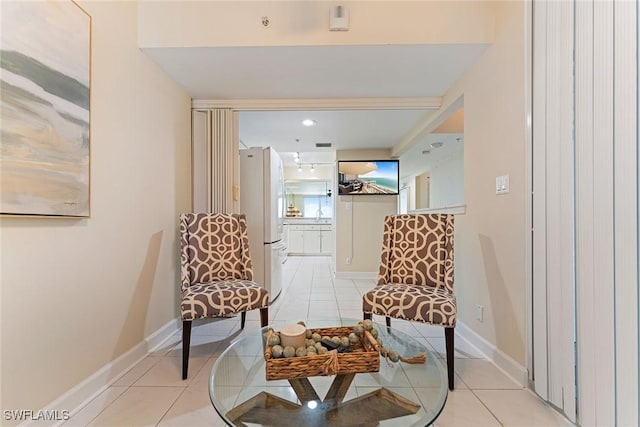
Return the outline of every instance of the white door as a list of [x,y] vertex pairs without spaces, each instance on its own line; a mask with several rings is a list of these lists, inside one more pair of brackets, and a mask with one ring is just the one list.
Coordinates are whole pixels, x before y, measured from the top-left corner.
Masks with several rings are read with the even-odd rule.
[[270,271],[264,273],[269,277],[267,290],[269,291],[270,301],[274,301],[281,292],[283,283],[282,282],[283,278],[282,271],[282,250],[287,247],[282,241],[277,243],[264,245],[265,251],[265,257],[267,257],[265,265],[270,267]]
[[400,189],[398,201],[398,213],[401,214],[405,214],[408,212],[409,206],[409,187],[404,187]]
[[[563,411],[570,420],[576,421],[576,368],[575,348],[576,336],[575,283],[575,243],[574,224],[575,176],[573,144],[573,55],[572,2],[534,2],[534,26],[533,115],[533,244],[533,379],[536,393]],[[548,28],[544,25],[553,25],[558,37],[549,43],[546,38]]]
[[264,221],[265,239],[265,243],[270,243],[278,241],[282,239],[283,230],[284,192],[283,169],[281,160],[277,152],[270,147],[264,149],[264,178],[265,186],[263,192],[265,211]]

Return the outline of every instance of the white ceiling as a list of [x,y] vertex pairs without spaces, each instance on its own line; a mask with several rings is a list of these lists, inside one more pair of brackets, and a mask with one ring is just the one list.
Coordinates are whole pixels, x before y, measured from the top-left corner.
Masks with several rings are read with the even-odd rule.
[[[412,45],[268,47],[168,48],[145,48],[145,52],[196,100],[280,100],[287,99],[302,100],[319,98],[330,104],[331,99],[441,97],[478,58],[489,45],[483,44],[450,44],[446,45]],[[309,162],[322,162],[335,149],[390,148],[399,143],[414,126],[435,112],[427,110],[334,110],[330,111],[241,111],[240,116],[240,139],[245,146],[272,146],[280,153],[301,152]],[[425,135],[415,141],[415,146],[400,158],[403,175],[425,168],[438,157],[419,154],[431,142],[444,139],[442,135]],[[301,125],[302,118],[311,118],[317,121],[317,126],[306,128]],[[329,142],[334,145],[331,149],[314,147],[316,142]],[[286,159],[293,159],[288,155],[282,155]],[[456,135],[448,135],[455,140]]]
[[379,45],[262,47],[144,48],[145,52],[156,62],[195,99],[246,99],[400,97],[417,97],[440,96],[474,63],[487,46],[486,44],[449,44],[445,45]]
[[[376,149],[388,148],[398,141],[398,137],[403,135],[419,120],[433,114],[433,110],[351,110],[345,111],[242,111],[239,116],[241,141],[247,146],[257,146],[270,145],[277,146],[278,151],[293,152],[325,151],[332,150],[363,149],[369,148]],[[304,119],[316,120],[316,125],[309,127],[301,125]],[[316,148],[315,143],[332,143],[331,149],[323,148]]]

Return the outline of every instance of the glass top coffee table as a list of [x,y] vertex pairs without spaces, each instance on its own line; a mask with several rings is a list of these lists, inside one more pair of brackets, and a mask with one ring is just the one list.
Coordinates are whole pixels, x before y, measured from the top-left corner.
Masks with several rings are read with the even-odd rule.
[[[325,426],[345,427],[352,426],[424,426],[432,424],[444,406],[448,392],[446,371],[433,352],[411,337],[397,330],[376,323],[382,343],[407,358],[421,354],[426,356],[426,364],[389,363],[381,357],[379,372],[320,376],[290,380],[266,380],[263,334],[267,333],[267,327],[248,335],[234,342],[219,356],[212,369],[209,384],[210,397],[215,410],[229,426],[276,426],[280,427]],[[357,320],[330,321],[331,326],[353,326],[357,324]],[[330,326],[326,320],[320,325],[315,325],[310,321],[307,328]]]

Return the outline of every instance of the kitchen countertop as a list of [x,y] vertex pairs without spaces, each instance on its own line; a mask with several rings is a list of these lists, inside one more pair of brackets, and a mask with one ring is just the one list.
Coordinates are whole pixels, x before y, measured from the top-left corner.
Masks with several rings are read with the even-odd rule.
[[321,219],[307,218],[284,218],[284,224],[295,225],[333,225],[332,219],[326,218]]

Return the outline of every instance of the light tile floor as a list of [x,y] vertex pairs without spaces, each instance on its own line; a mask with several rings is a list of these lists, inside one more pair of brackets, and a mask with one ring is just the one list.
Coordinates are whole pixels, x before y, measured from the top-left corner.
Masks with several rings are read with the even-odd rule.
[[[63,426],[226,426],[211,405],[208,393],[208,380],[213,363],[230,342],[247,333],[259,328],[259,312],[254,311],[247,314],[247,323],[244,330],[240,330],[239,317],[193,324],[188,381],[181,380],[181,336],[178,332],[158,350],[152,353],[133,367],[106,390],[74,415]],[[571,426],[572,424],[528,390],[520,387],[500,371],[473,348],[457,339],[455,369],[455,391],[449,393],[446,405],[436,423],[437,427],[456,426]],[[372,280],[349,280],[332,278],[330,257],[290,257],[284,266],[285,286],[280,297],[271,305],[269,313],[270,322],[276,326],[301,320],[311,324],[338,318],[361,319],[361,295],[375,285]],[[442,328],[394,320],[393,327],[399,329],[432,348],[444,358],[444,336]]]

